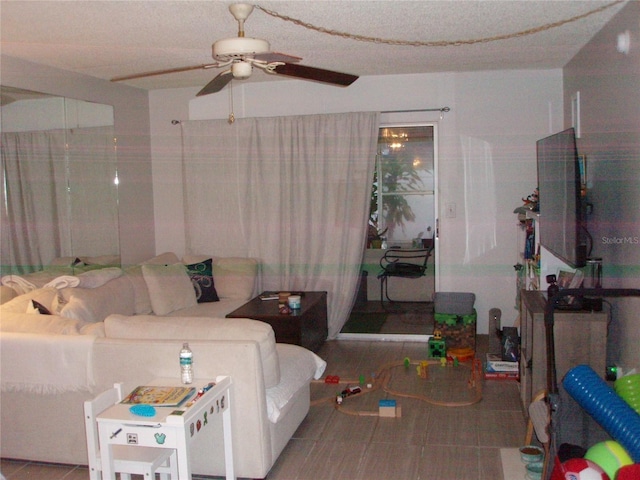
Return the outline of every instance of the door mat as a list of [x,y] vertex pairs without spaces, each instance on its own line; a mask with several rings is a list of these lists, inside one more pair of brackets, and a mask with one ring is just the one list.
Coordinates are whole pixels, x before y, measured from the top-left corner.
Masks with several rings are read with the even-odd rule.
[[377,313],[353,312],[343,327],[340,333],[379,333],[387,318],[388,313]]

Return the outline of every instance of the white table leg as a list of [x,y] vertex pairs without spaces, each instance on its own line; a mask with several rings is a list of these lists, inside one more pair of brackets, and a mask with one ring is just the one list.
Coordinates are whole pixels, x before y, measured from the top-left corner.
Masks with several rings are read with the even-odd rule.
[[[231,424],[231,409],[227,408],[223,413],[223,435],[225,459],[225,466],[226,480],[234,480],[236,479],[234,467],[234,460],[232,443]],[[227,398],[230,406],[231,404],[230,393],[227,389]]]
[[189,433],[187,428],[181,429],[176,428],[177,442],[177,449],[176,449],[178,468],[178,478],[188,480],[192,478],[187,446]]
[[101,462],[102,472],[102,480],[115,480],[114,463],[113,461],[112,448],[110,441],[109,425],[103,425],[98,425],[99,433],[99,439]]

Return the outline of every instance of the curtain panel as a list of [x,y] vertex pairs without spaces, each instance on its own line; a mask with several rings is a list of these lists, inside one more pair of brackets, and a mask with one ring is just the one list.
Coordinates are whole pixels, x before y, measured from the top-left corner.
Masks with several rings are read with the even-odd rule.
[[54,258],[63,256],[102,255],[118,254],[119,235],[118,226],[117,188],[114,184],[116,169],[113,126],[18,132],[3,132],[1,136],[1,154],[2,164],[0,170],[3,198],[1,219],[2,231],[1,243],[2,273],[27,273],[40,270]]
[[355,297],[366,236],[379,121],[379,114],[374,112],[340,114],[238,119],[230,126],[226,120],[191,121],[182,123],[183,143],[183,170],[186,242],[188,253],[257,257],[262,262],[262,290],[328,291],[329,338],[335,338],[346,321]]

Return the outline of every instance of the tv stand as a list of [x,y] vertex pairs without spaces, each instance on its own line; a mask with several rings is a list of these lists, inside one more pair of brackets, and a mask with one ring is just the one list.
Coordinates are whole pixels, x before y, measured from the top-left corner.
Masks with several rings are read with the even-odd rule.
[[[569,369],[581,364],[590,365],[604,380],[606,373],[606,355],[608,312],[556,310],[554,316],[555,357],[557,377],[560,381]],[[547,388],[547,351],[545,341],[545,330],[544,315],[546,299],[542,292],[521,290],[520,315],[521,355],[520,363],[521,399],[525,413],[534,396],[540,391]],[[588,438],[602,435],[599,426],[589,418],[585,418],[583,432],[575,432],[582,435],[586,429]],[[582,444],[582,439],[576,439],[574,444]]]

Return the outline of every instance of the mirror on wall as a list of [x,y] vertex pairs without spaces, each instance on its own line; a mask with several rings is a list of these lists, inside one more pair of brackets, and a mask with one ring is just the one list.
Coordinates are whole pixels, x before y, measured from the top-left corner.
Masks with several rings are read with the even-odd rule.
[[53,263],[65,263],[65,259],[93,259],[104,264],[119,263],[118,192],[117,149],[114,131],[114,115],[112,106],[56,96],[0,85],[0,99],[2,166],[0,173],[2,177],[1,256],[0,268],[2,275],[27,273],[40,270]]

